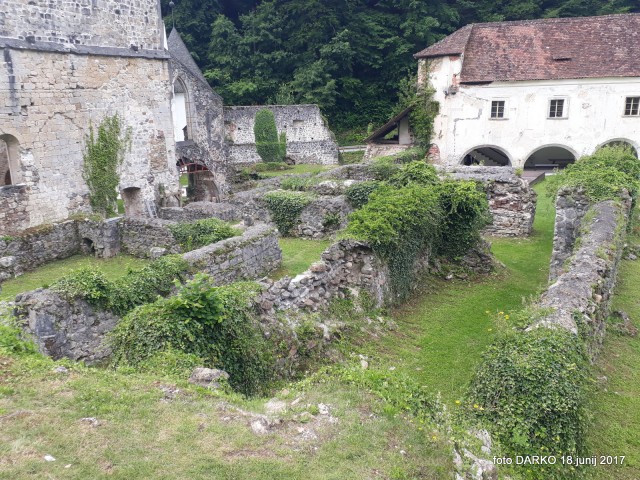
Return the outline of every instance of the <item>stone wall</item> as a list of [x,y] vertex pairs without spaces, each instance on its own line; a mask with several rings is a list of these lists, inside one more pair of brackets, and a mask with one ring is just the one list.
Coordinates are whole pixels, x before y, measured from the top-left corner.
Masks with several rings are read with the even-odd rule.
[[4,236],[17,234],[30,224],[29,219],[28,201],[30,188],[25,185],[9,185],[0,187],[0,235]]
[[315,311],[325,307],[334,298],[343,298],[348,293],[352,293],[357,290],[367,292],[378,305],[382,305],[389,300],[389,276],[388,269],[376,256],[366,243],[350,240],[343,240],[334,244],[323,253],[320,262],[315,263],[305,272],[291,279],[286,277],[278,281],[267,284],[260,300],[260,307],[265,315],[274,315],[276,311],[287,310],[304,310]]
[[[102,47],[106,53],[110,49],[124,49],[133,52],[140,52],[146,50],[157,51],[162,49],[163,33],[158,0],[80,0],[76,1],[60,0],[3,0],[0,6],[0,36],[18,40],[29,46],[48,46],[52,48],[86,51],[88,47]],[[22,45],[16,41],[15,45]]]
[[286,132],[287,138],[287,155],[297,163],[323,164],[338,164],[338,148],[333,136],[325,122],[317,105],[302,105],[274,106],[233,106],[224,108],[224,116],[226,131],[226,136],[229,147],[230,162],[237,164],[248,164],[257,163],[261,161],[255,148],[255,139],[253,131],[256,112],[268,107],[274,113],[278,132]]
[[589,199],[581,192],[570,189],[562,189],[558,194],[556,201],[556,214],[554,230],[553,250],[550,265],[549,280],[554,281],[563,270],[565,261],[572,255],[576,239],[581,235],[580,231],[584,216],[591,206]]
[[294,228],[293,236],[316,239],[325,238],[346,227],[348,214],[354,210],[344,195],[338,196],[322,196],[315,199],[308,205],[303,210],[300,215],[300,223]]
[[77,226],[74,220],[43,227],[15,238],[8,237],[0,238],[0,282],[21,274],[51,261],[67,258],[81,252],[81,244]]
[[364,160],[371,160],[379,157],[390,156],[396,155],[405,151],[406,150],[415,146],[414,144],[401,145],[399,144],[391,144],[373,143],[367,143],[364,156]]
[[253,280],[261,277],[281,266],[282,254],[278,242],[278,234],[276,229],[263,223],[248,228],[241,236],[231,238],[185,253],[182,257],[197,271],[207,273],[213,277],[216,285],[222,285],[241,280]]
[[59,359],[64,357],[89,363],[95,363],[108,357],[111,351],[103,345],[103,340],[106,334],[113,329],[120,319],[112,313],[96,309],[83,300],[79,299],[71,302],[59,294],[48,289],[39,289],[34,291],[19,294],[16,298],[16,310],[17,316],[26,332],[32,334],[41,352],[55,359]]
[[175,222],[161,219],[135,218],[125,218],[121,224],[121,247],[122,251],[134,256],[144,258],[150,258],[167,253],[180,253],[180,248],[167,226],[175,224]]
[[224,221],[231,221],[240,220],[242,215],[239,208],[235,205],[227,203],[197,202],[187,204],[184,208],[174,207],[161,208],[159,212],[159,218],[185,223],[207,218],[218,218]]
[[[630,197],[625,195],[621,201],[603,201],[591,206],[588,215],[584,215],[580,226],[566,231],[568,237],[573,237],[574,248],[571,256],[565,260],[563,269],[558,271],[554,282],[541,297],[538,307],[553,310],[531,328],[540,326],[565,328],[575,334],[582,334],[593,358],[604,337],[611,296],[615,285],[618,264],[624,248],[624,244],[631,203]],[[560,212],[556,217],[562,222],[566,217],[563,206],[567,204],[567,191],[557,202]],[[554,239],[554,244],[558,241],[564,245],[569,244],[569,239],[560,239],[561,230],[557,229],[558,234]],[[580,242],[576,244],[578,237]]]
[[506,167],[459,166],[449,168],[443,171],[454,179],[461,180],[470,180],[482,182],[487,193],[487,197],[492,218],[492,223],[485,229],[484,233],[490,235],[508,237],[527,236],[531,233],[535,216],[537,194],[531,188],[526,181],[516,175],[513,168]]

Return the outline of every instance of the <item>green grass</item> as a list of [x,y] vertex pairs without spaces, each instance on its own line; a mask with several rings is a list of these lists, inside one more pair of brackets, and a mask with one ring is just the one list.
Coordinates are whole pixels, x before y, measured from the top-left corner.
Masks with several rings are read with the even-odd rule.
[[260,177],[264,178],[268,178],[280,176],[290,174],[299,174],[308,173],[315,174],[338,167],[335,165],[325,165],[303,164],[297,164],[299,165],[294,165],[290,168],[286,170],[267,172],[259,172]]
[[[601,352],[593,372],[594,378],[606,376],[607,381],[598,383],[592,397],[591,408],[594,418],[587,437],[590,454],[597,455],[626,455],[623,466],[599,466],[594,470],[595,478],[606,480],[636,480],[640,478],[640,339],[621,335],[609,329]],[[636,327],[640,327],[640,261],[622,260],[618,276],[618,282],[612,304],[612,311],[623,310],[630,316]],[[636,229],[636,234],[629,239],[631,243],[640,243],[640,236]]]
[[428,279],[428,284],[420,287],[405,305],[392,312],[392,316],[398,325],[397,331],[382,338],[379,342],[369,343],[364,348],[365,352],[384,365],[413,375],[435,392],[441,392],[444,399],[448,404],[459,398],[465,390],[481,357],[482,353],[492,340],[494,336],[492,315],[500,311],[507,313],[521,308],[523,300],[537,293],[546,286],[553,238],[554,208],[550,200],[542,194],[543,183],[535,187],[539,194],[533,235],[526,239],[515,239],[495,238],[491,240],[495,256],[506,265],[506,269],[489,278],[480,277],[474,281]]
[[271,278],[278,279],[286,276],[293,277],[307,270],[312,263],[320,260],[320,255],[332,244],[332,240],[312,240],[293,238],[280,238],[279,242],[283,257],[282,266],[270,275]]
[[180,176],[180,186],[183,187],[187,186],[189,185],[189,181],[188,174],[184,174]]
[[47,286],[72,271],[84,267],[90,267],[101,271],[110,279],[115,279],[125,274],[129,268],[136,269],[145,265],[150,261],[124,255],[106,259],[100,259],[90,256],[77,255],[66,259],[53,262],[42,266],[37,269],[3,283],[0,295],[0,300],[13,300],[18,293],[24,292]]
[[345,152],[341,154],[341,162],[343,165],[360,163],[363,161],[365,152],[363,150],[358,152]]

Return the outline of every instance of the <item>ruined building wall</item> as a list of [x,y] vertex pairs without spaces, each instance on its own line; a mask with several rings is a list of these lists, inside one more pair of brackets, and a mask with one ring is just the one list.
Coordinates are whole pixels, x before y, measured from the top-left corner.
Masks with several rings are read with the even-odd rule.
[[258,111],[267,108],[274,113],[278,132],[286,132],[287,138],[287,155],[297,163],[320,164],[338,164],[338,147],[331,132],[325,122],[317,105],[287,105],[285,106],[233,106],[224,108],[224,118],[226,130],[226,136],[229,146],[229,158],[231,163],[238,164],[248,164],[260,162],[255,146],[254,126],[255,116]]
[[145,215],[144,201],[158,201],[161,188],[170,196],[178,193],[178,175],[174,164],[175,146],[171,119],[168,59],[163,47],[159,13],[154,0],[124,1],[34,2],[30,6],[19,0],[7,0],[0,3],[0,47],[4,50],[0,66],[0,91],[5,102],[0,102],[0,137],[8,143],[10,160],[16,163],[17,175],[13,183],[23,185],[21,189],[11,188],[0,195],[2,206],[9,206],[0,222],[0,235],[15,234],[29,227],[63,220],[73,213],[88,210],[88,191],[82,176],[84,142],[91,125],[97,126],[105,116],[120,114],[126,127],[131,127],[131,146],[122,165],[120,186],[129,212]]

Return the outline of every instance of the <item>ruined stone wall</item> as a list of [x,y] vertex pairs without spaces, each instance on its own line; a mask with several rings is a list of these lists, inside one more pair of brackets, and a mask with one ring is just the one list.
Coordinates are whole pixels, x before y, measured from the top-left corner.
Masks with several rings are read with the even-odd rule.
[[239,207],[228,203],[196,202],[187,204],[184,208],[172,207],[161,208],[159,212],[160,218],[183,223],[187,223],[206,218],[217,218],[226,221],[231,221],[240,220],[241,214]]
[[[568,238],[560,239],[562,230],[557,229],[558,234],[554,238],[554,252],[556,242],[566,245],[571,242],[574,246],[571,256],[566,259],[562,268],[556,272],[555,282],[542,295],[538,304],[542,309],[552,309],[551,313],[539,321],[535,326],[558,327],[564,328],[574,333],[582,335],[593,359],[604,337],[610,302],[616,280],[618,264],[622,254],[631,205],[631,198],[626,194],[620,201],[603,201],[590,206],[588,215],[583,215],[581,224],[577,229],[565,231]],[[565,218],[568,192],[564,191],[564,198],[559,197],[556,204],[559,211],[556,218],[562,222]],[[572,204],[569,209],[575,208]]]
[[267,108],[273,111],[278,132],[286,132],[287,138],[287,155],[297,163],[322,164],[338,164],[338,148],[333,136],[325,122],[317,105],[291,105],[289,106],[233,106],[224,108],[224,117],[230,162],[234,164],[246,164],[257,163],[261,161],[255,148],[254,126],[255,116],[258,111]]
[[416,146],[412,144],[404,145],[392,144],[368,143],[366,147],[365,153],[363,157],[365,161],[374,159],[380,157],[396,155],[403,152],[408,149]]
[[15,42],[14,46],[22,45],[44,47],[51,43],[50,48],[65,48],[72,50],[86,51],[86,47],[117,48],[124,48],[133,52],[145,50],[156,51],[162,49],[163,34],[158,0],[155,0],[10,0],[3,0],[0,6],[0,36],[21,41],[22,43]]
[[387,266],[383,264],[366,243],[350,240],[343,240],[334,244],[323,253],[321,261],[313,264],[309,270],[291,279],[287,277],[267,285],[260,301],[260,307],[265,315],[274,315],[276,311],[287,310],[303,310],[316,311],[326,306],[333,298],[342,298],[354,289],[367,292],[378,305],[382,305],[389,299],[389,274]]
[[11,234],[32,226],[64,220],[74,213],[88,210],[88,191],[82,176],[84,143],[91,125],[97,126],[106,115],[120,114],[125,127],[131,127],[131,146],[120,169],[120,190],[130,188],[137,192],[135,210],[145,213],[144,200],[157,201],[161,184],[169,196],[178,192],[178,177],[174,162],[174,146],[169,101],[168,67],[165,61],[136,58],[121,58],[11,50],[5,48],[5,62],[0,64],[0,90],[9,91],[9,99],[0,108],[0,134],[9,134],[19,145],[20,165],[28,199],[25,204],[24,196],[14,198],[27,213],[19,224],[0,222],[0,234]]
[[527,182],[516,175],[513,168],[507,167],[457,166],[442,171],[458,180],[470,180],[482,182],[487,193],[487,197],[492,218],[492,223],[485,229],[484,233],[496,236],[508,237],[527,236],[531,233],[535,216],[537,194],[531,188]]
[[134,256],[144,258],[152,258],[167,253],[180,253],[180,248],[168,227],[176,222],[161,219],[141,218],[125,218],[121,224],[121,247],[122,251]]
[[250,280],[257,279],[267,274],[280,266],[282,258],[282,254],[278,242],[277,229],[264,224],[257,224],[245,230],[241,236],[230,238],[186,253],[182,256],[196,271],[204,272],[212,276],[216,285],[222,285],[241,280]]

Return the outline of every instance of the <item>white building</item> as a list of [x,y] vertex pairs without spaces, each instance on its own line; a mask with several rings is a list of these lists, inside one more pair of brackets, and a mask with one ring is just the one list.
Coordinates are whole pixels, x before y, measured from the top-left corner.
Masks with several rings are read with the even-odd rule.
[[608,16],[490,23],[469,25],[415,55],[419,62],[419,83],[428,82],[441,109],[435,121],[432,152],[443,163],[450,165],[478,163],[540,169],[562,167],[583,155],[590,154],[603,145],[622,142],[631,146],[637,155],[640,141],[640,13]]

